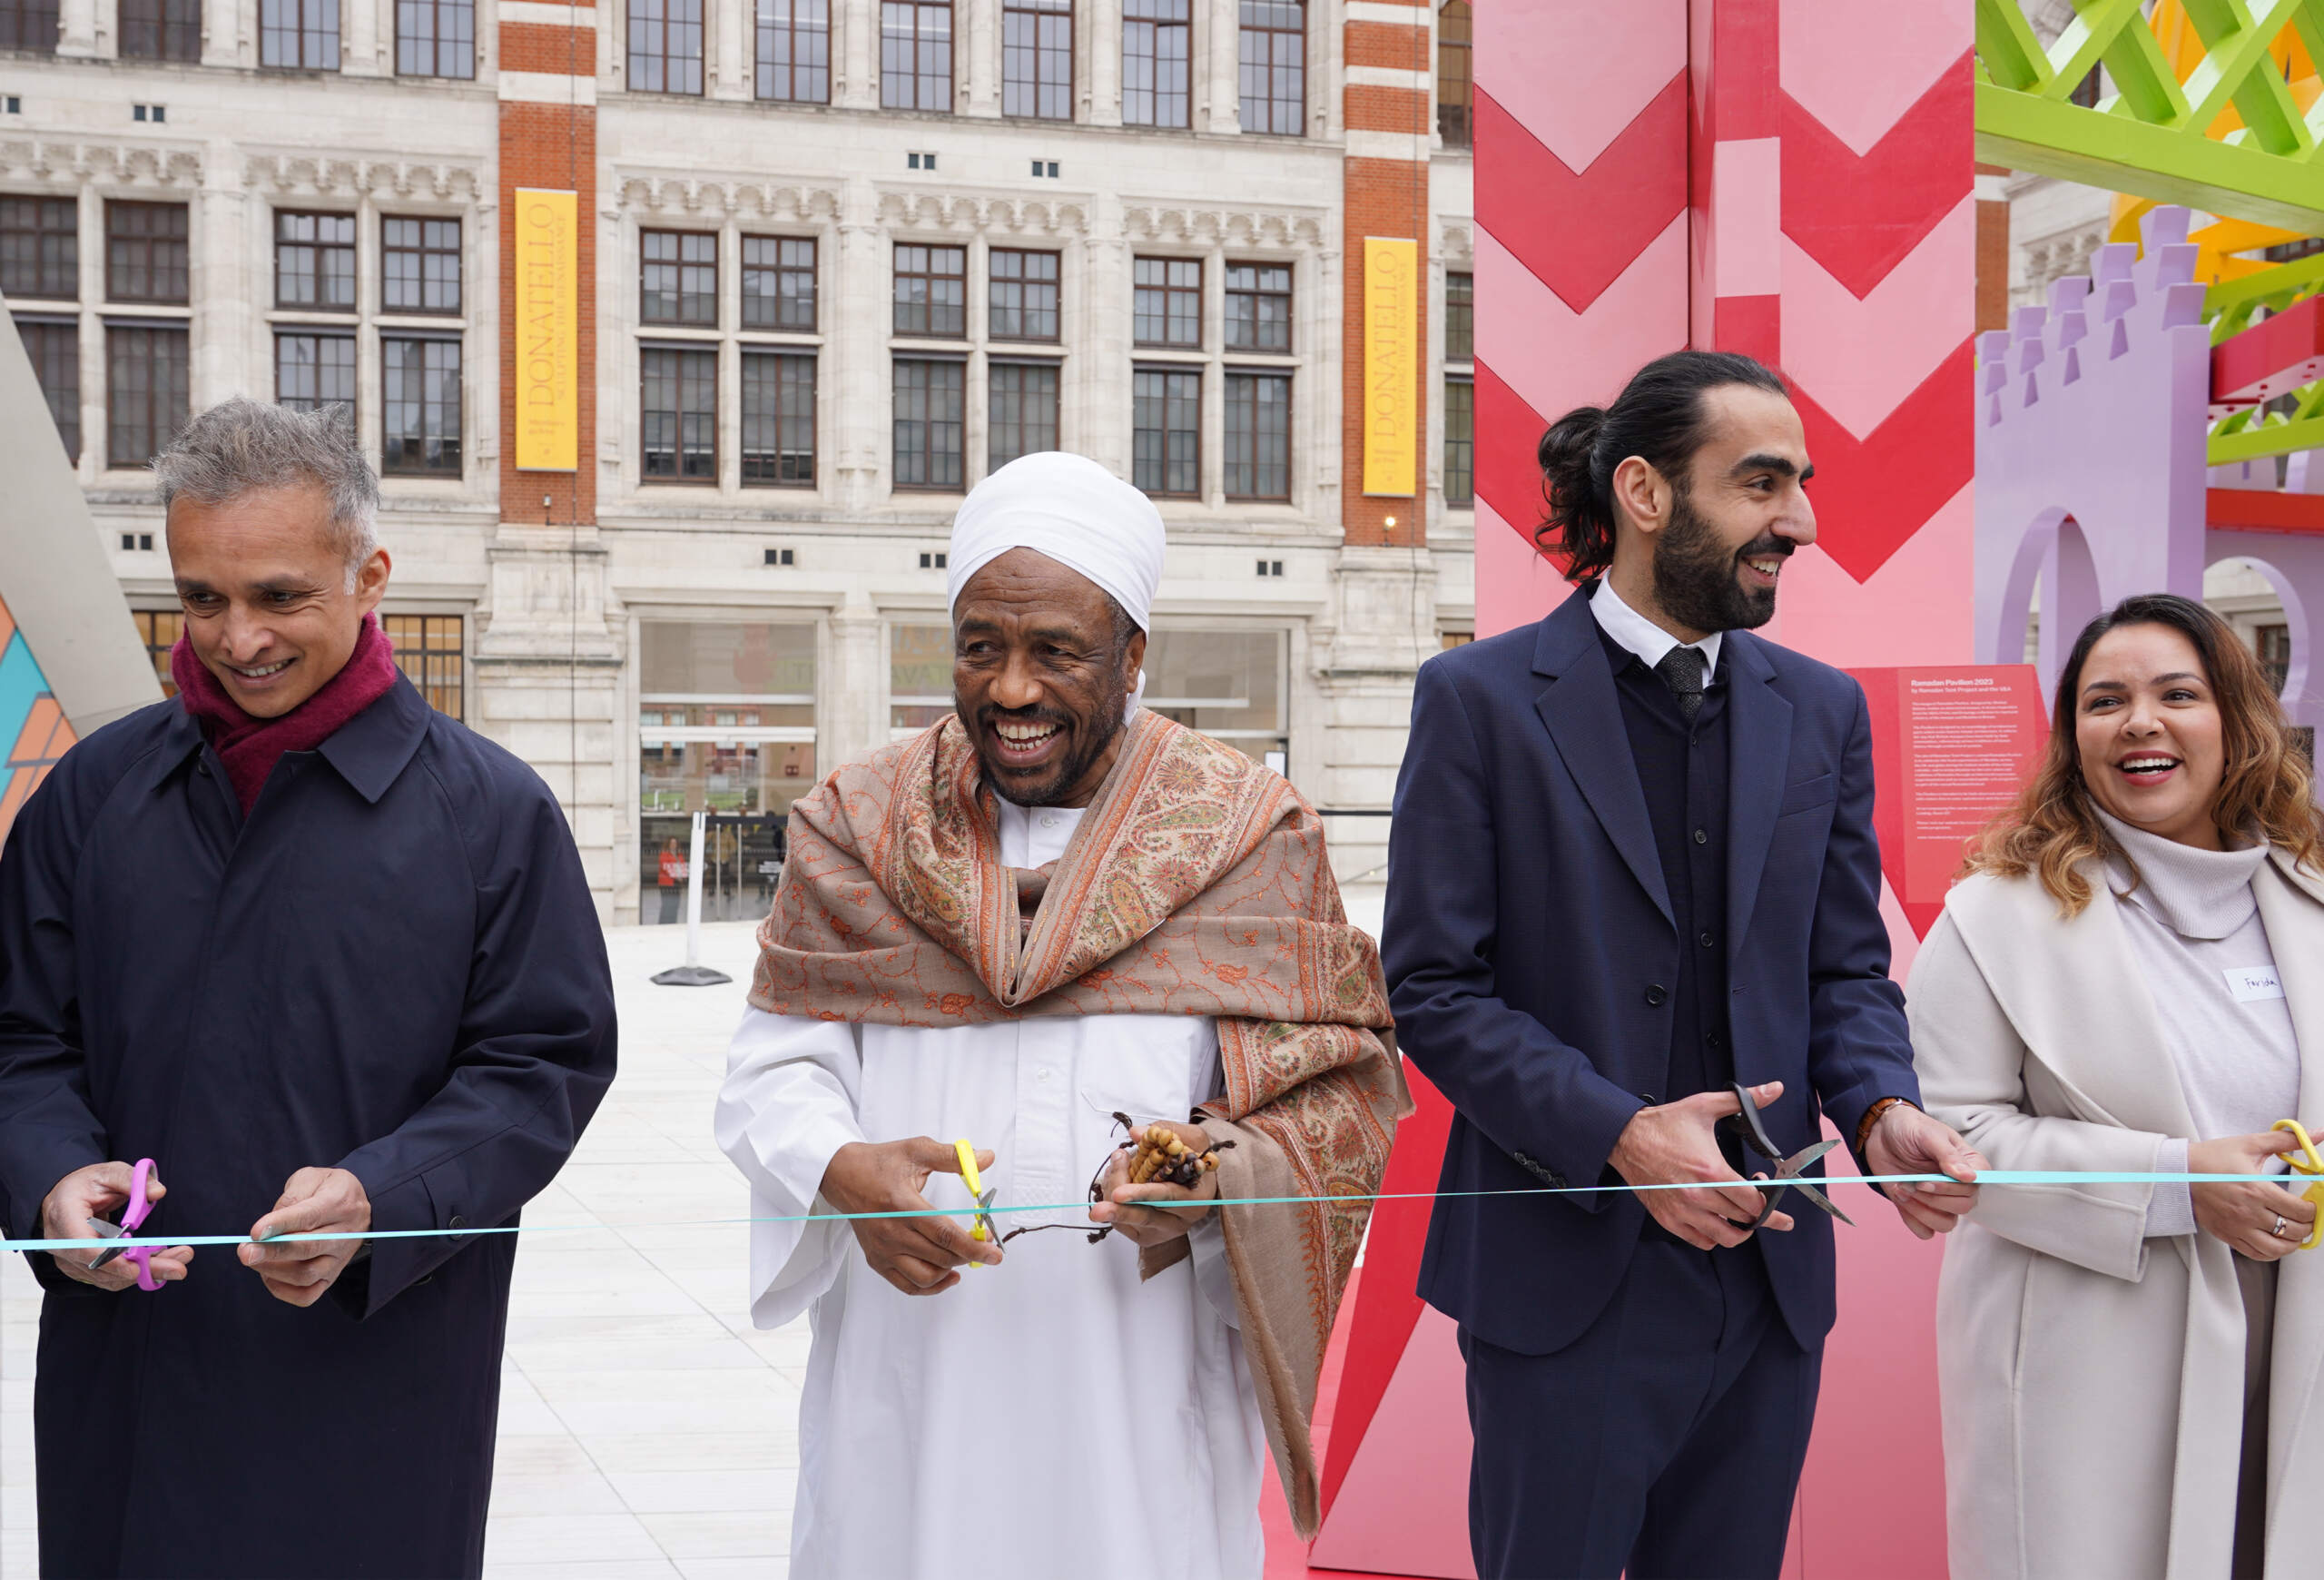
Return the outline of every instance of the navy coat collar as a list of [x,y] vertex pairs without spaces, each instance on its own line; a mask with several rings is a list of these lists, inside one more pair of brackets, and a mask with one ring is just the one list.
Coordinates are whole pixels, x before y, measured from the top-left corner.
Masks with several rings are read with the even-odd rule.
[[[319,753],[367,802],[376,805],[399,777],[424,738],[432,710],[409,680],[399,676],[384,695],[320,745]],[[170,720],[143,772],[142,788],[149,792],[159,788],[192,757],[205,749],[205,737],[198,721],[181,706],[172,706]]]
[[[1536,699],[1536,709],[1607,835],[1666,921],[1675,923],[1640,783],[1620,712],[1612,671],[1588,602],[1594,583],[1579,588],[1539,624],[1532,669],[1552,682]],[[1721,663],[1728,666],[1729,806],[1727,943],[1730,963],[1748,925],[1781,801],[1788,757],[1793,708],[1772,684],[1777,676],[1759,640],[1746,631],[1731,631],[1722,640]]]

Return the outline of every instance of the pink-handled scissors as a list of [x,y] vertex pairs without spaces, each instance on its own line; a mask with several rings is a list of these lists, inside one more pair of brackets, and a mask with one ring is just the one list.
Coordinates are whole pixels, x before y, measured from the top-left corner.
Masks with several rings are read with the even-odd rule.
[[[117,1226],[99,1220],[93,1225],[100,1235],[112,1239],[132,1234],[140,1228],[153,1207],[147,1195],[149,1180],[155,1167],[153,1159],[141,1159],[133,1168],[130,1200]],[[149,1292],[158,1291],[162,1286],[151,1273],[150,1261],[156,1248],[152,1247],[109,1248],[91,1263],[92,1271],[117,1257],[126,1257],[137,1264],[139,1288]]]

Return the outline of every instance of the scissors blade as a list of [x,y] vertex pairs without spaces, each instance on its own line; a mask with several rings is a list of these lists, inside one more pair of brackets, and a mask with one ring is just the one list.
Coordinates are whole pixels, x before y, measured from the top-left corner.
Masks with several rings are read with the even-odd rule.
[[[120,1238],[126,1232],[121,1225],[102,1220],[92,1220],[91,1226],[96,1235],[109,1239]],[[90,1264],[91,1271],[101,1268],[123,1254],[122,1248],[114,1247],[104,1250]]]
[[990,1211],[997,1199],[997,1186],[974,1198],[982,1210],[977,1215],[977,1221],[984,1229],[992,1244],[1000,1244],[1000,1232],[990,1215]]
[[1792,1188],[1836,1220],[1853,1228],[1853,1221],[1827,1198],[1818,1188],[1797,1178],[1792,1178],[1787,1181]]

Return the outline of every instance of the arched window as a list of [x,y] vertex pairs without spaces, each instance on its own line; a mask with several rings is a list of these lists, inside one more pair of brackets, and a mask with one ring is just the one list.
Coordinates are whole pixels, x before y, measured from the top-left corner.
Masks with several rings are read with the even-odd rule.
[[1437,42],[1437,129],[1445,146],[1469,147],[1472,139],[1472,13],[1470,0],[1447,0],[1439,11]]

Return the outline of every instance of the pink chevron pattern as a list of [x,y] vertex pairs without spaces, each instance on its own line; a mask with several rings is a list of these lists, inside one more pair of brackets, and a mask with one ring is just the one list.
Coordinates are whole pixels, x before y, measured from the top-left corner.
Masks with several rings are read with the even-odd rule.
[[[1575,404],[1605,401],[1642,361],[1688,344],[1746,351],[1787,367],[1818,470],[1819,544],[1794,560],[1771,637],[1829,662],[1852,667],[1965,664],[1972,653],[1974,211],[1971,207],[1970,6],[1911,0],[1627,0],[1620,6],[1502,3],[1476,7],[1477,605],[1481,637],[1539,618],[1566,589],[1531,539],[1544,515],[1535,450],[1547,421]],[[1326,1452],[1324,1527],[1310,1555],[1337,1571],[1470,1575],[1459,1476],[1468,1428],[1443,1332],[1411,1291],[1428,1204],[1387,1200],[1375,1210]],[[1893,1224],[1856,1231],[1842,1272],[1843,1328],[1827,1351],[1827,1383],[1786,1576],[1797,1577],[1812,1544],[1818,1571],[1935,1580],[1945,1572],[1942,1482],[1926,1341],[1933,1262]],[[1418,1112],[1399,1135],[1392,1177],[1433,1180],[1446,1133],[1444,1099],[1416,1081]],[[1905,961],[1915,940],[1905,914],[1883,893]]]

